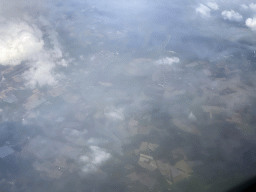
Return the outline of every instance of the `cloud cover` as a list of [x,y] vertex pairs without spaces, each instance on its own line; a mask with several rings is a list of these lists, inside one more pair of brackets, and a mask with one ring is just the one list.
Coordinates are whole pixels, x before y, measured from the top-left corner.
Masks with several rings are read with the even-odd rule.
[[206,17],[210,17],[211,15],[210,16],[211,9],[208,7],[202,4],[200,4],[199,7],[196,8],[196,12],[201,14],[201,16]]
[[0,29],[1,36],[0,37],[0,63],[3,65],[19,65],[22,61],[34,59],[36,53],[37,54],[44,49],[43,48],[44,43],[42,39],[42,34],[40,30],[35,26],[30,26],[26,23],[23,21],[15,21],[17,22],[9,21],[5,21],[0,23],[1,28]]
[[[166,50],[177,49],[180,54],[179,57],[170,56],[157,58],[155,63],[163,67],[177,63],[182,62],[183,57],[187,56],[191,59],[189,54],[194,51],[194,55],[198,58],[202,58],[206,60],[210,57],[215,59],[219,56],[228,55],[240,49],[239,40],[250,39],[250,28],[254,29],[256,24],[255,19],[250,18],[246,20],[242,27],[232,23],[225,22],[219,18],[224,17],[228,20],[233,21],[240,21],[241,15],[231,11],[224,11],[226,7],[234,8],[228,3],[210,2],[197,6],[199,2],[195,1],[193,5],[197,7],[195,12],[194,7],[186,6],[187,2],[177,1],[170,1],[166,4],[150,3],[158,6],[146,7],[145,2],[131,1],[115,1],[111,3],[88,2],[88,4],[93,4],[97,7],[87,7],[76,2],[68,3],[68,1],[57,5],[53,4],[45,20],[40,19],[36,17],[30,22],[23,19],[17,20],[6,20],[1,24],[4,28],[0,28],[3,34],[0,45],[4,54],[0,55],[0,60],[3,66],[16,66],[24,62],[29,66],[28,70],[24,72],[23,77],[26,81],[26,85],[31,88],[38,86],[51,85],[56,85],[63,76],[54,70],[59,66],[67,66],[69,71],[74,70],[73,66],[68,66],[68,62],[64,56],[62,48],[58,40],[58,36],[57,29],[63,32],[62,40],[66,38],[72,42],[77,42],[76,46],[71,46],[67,43],[65,49],[72,51],[82,42],[87,38],[92,41],[82,45],[84,49],[78,50],[79,53],[85,54],[81,57],[86,58],[86,52],[92,51],[88,47],[102,38],[102,34],[107,33],[107,34],[114,33],[115,30],[125,38],[125,43],[117,39],[114,45],[123,45],[125,48],[120,50],[114,46],[109,48],[104,44],[101,48],[98,44],[93,47],[101,53],[108,50],[118,53],[128,47],[125,47],[130,42],[141,42],[136,39],[147,41],[144,37],[153,32],[157,31],[166,34],[170,33],[171,37]],[[104,58],[100,61],[101,67],[90,66],[89,60],[83,61],[83,65],[88,65],[82,77],[73,78],[69,83],[74,80],[73,87],[77,86],[75,80],[82,82],[82,87],[88,94],[86,100],[95,90],[102,88],[97,83],[98,78],[109,80],[115,75],[110,69],[112,66],[105,63],[107,56],[99,54],[96,58]],[[85,155],[80,157],[81,169],[86,173],[96,172],[102,164],[111,158],[111,154],[107,152],[102,148],[94,145],[93,140],[88,140],[90,146],[88,151]],[[104,115],[116,123],[125,119],[125,115],[121,107],[116,110],[110,110]],[[123,97],[122,95],[118,98],[112,95],[106,97],[105,89],[94,94],[102,96],[101,102],[111,103],[121,98],[125,100],[129,103],[132,99]],[[108,129],[103,125],[104,134],[116,142]],[[95,73],[94,79],[84,78],[89,73]],[[66,137],[70,139],[75,146],[77,144],[73,141],[74,135],[67,134]],[[87,140],[83,134],[79,133],[81,139],[85,144]],[[90,23],[86,20],[92,15],[95,20]],[[212,18],[206,20],[196,17],[199,13],[204,18]],[[77,107],[73,107],[69,114],[75,113]],[[141,13],[139,8],[143,8],[143,17],[138,17]],[[151,18],[158,18],[162,26]],[[135,87],[134,90],[128,90],[132,93],[137,91],[136,86],[128,84]],[[54,27],[52,29],[50,22],[53,18]],[[97,117],[103,122],[106,120],[102,117]],[[59,133],[53,125],[53,131]],[[194,75],[190,81],[193,85]],[[136,53],[136,45],[135,48],[131,52]],[[57,149],[54,155],[59,155]],[[89,10],[83,12],[84,7]],[[89,30],[86,35],[84,29]],[[138,108],[146,111],[142,106]],[[156,39],[160,36],[157,32]],[[115,70],[119,69],[120,65],[118,65]],[[75,141],[81,141],[75,137]],[[80,36],[75,33],[84,34]],[[92,101],[97,98],[93,96]],[[104,4],[108,4],[105,9]],[[244,28],[244,24],[249,27]],[[72,33],[74,38],[70,38]],[[109,77],[105,74],[109,72]],[[142,67],[142,71],[146,69]]]
[[218,4],[215,2],[209,2],[208,1],[207,6],[213,10],[218,10],[219,8]]
[[52,34],[50,38],[53,44],[53,48],[51,49],[45,47],[42,31],[34,24],[29,24],[25,21],[20,19],[9,19],[2,18],[0,25],[0,64],[6,66],[15,66],[20,65],[23,61],[29,66],[29,70],[24,72],[23,76],[26,81],[26,86],[30,88],[34,88],[37,86],[52,85],[56,85],[61,76],[60,74],[55,74],[54,69],[58,66],[67,66],[67,62],[63,57],[62,52],[58,46],[57,37]]
[[245,21],[247,27],[248,27],[255,31],[256,29],[256,18],[250,18],[246,19],[246,23]]
[[97,171],[100,165],[101,165],[105,162],[111,158],[111,154],[106,152],[105,150],[97,146],[90,146],[91,153],[88,155],[81,156],[79,159],[79,161],[86,165],[83,165],[82,170],[85,173],[91,173]]
[[236,21],[238,22],[243,20],[242,14],[241,16],[238,12],[233,11],[235,10],[228,11],[226,10],[221,13],[224,19],[227,20],[232,21]]

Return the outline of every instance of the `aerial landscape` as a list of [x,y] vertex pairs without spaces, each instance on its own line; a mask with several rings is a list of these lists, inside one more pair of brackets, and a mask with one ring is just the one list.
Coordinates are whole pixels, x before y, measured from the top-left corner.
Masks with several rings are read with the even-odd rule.
[[0,192],[64,192],[135,192],[163,192],[168,191],[177,192],[224,191],[251,177],[256,175],[256,15],[256,4],[251,1],[241,0],[228,2],[220,0],[201,1],[197,0],[170,1],[164,0],[98,0],[92,1],[72,0],[36,1],[0,0]]

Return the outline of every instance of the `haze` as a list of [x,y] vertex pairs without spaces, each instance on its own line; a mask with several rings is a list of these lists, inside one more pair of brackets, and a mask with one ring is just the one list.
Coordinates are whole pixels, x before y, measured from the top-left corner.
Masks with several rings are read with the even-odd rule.
[[239,0],[229,2],[220,0],[205,1],[193,0],[172,1],[162,0],[104,0],[84,1],[79,0],[51,1],[44,0],[32,1],[0,0],[0,137],[0,191],[20,192],[71,191],[81,192],[178,191],[223,191],[254,175],[256,163],[256,92],[255,88],[256,78],[256,4],[251,1]]

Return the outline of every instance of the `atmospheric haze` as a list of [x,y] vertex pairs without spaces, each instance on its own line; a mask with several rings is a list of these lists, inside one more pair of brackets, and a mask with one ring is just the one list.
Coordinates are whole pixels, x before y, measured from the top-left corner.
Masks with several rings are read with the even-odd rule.
[[221,0],[202,1],[196,0],[169,1],[165,0],[100,0],[88,1],[76,0],[54,1],[40,0],[36,1],[0,0],[0,100],[0,190],[13,192],[52,191],[128,192],[133,191],[222,191],[256,174],[256,139],[256,4],[246,0],[225,1]]

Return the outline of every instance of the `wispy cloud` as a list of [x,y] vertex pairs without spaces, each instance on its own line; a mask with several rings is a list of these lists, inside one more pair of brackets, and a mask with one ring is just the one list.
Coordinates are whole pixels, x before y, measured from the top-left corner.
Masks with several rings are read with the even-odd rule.
[[252,3],[250,4],[249,5],[250,9],[253,9],[251,10],[256,11],[256,4]]
[[213,2],[209,2],[208,1],[207,6],[213,10],[219,10],[219,7],[217,3]]
[[241,8],[244,10],[248,10],[249,8],[247,5],[243,4],[242,3]]
[[201,16],[206,17],[210,17],[210,15],[211,9],[208,7],[202,4],[200,4],[200,6],[196,8],[196,12],[201,14]]

